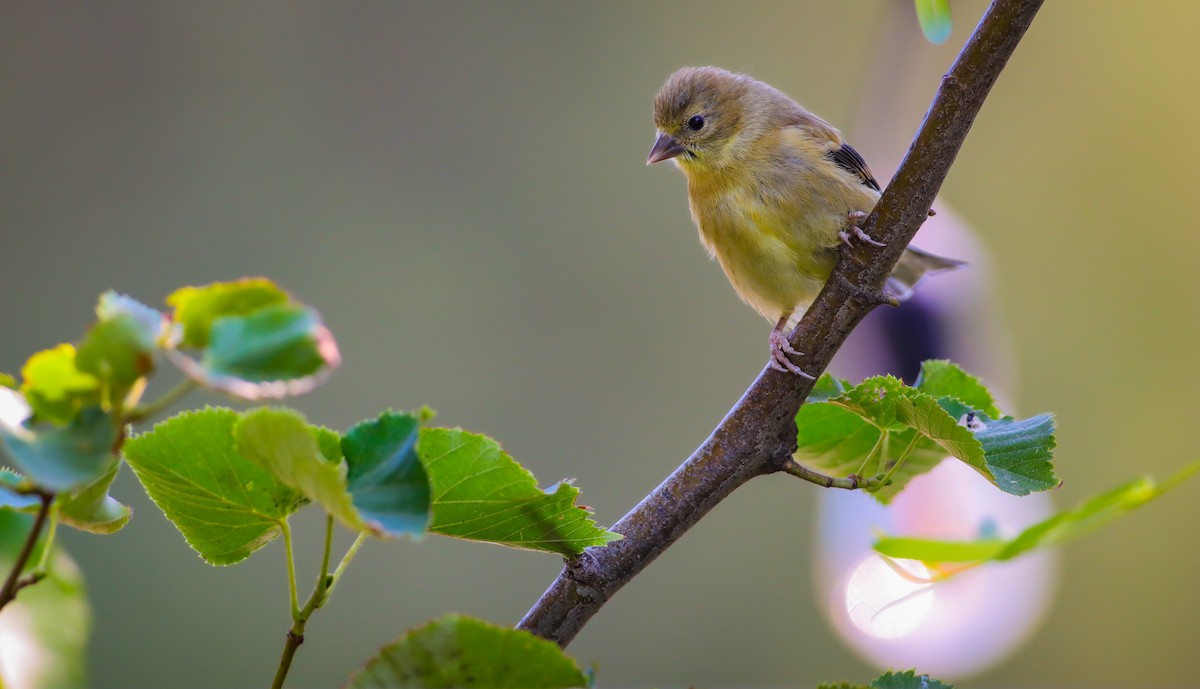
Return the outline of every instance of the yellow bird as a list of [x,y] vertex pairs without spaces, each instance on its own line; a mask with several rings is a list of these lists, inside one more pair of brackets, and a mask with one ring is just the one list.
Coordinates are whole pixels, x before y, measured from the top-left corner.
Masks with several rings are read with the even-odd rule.
[[[879,245],[856,225],[870,213],[882,193],[865,160],[843,140],[838,130],[773,87],[748,76],[713,67],[691,67],[672,74],[655,99],[654,121],[658,131],[647,164],[672,159],[686,176],[691,213],[705,248],[717,259],[739,296],[775,326],[769,338],[772,368],[808,377],[787,355],[799,353],[788,343],[785,328],[799,318],[819,293],[837,263],[837,245],[857,239]],[[958,267],[963,263],[908,247],[887,283],[896,298],[906,298],[924,273]]]

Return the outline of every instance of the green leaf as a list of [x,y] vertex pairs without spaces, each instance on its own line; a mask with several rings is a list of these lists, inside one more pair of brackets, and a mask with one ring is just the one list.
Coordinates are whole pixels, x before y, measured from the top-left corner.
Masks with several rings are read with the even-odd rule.
[[428,428],[421,431],[418,452],[428,474],[432,488],[432,521],[428,530],[444,535],[498,543],[514,547],[575,555],[587,547],[607,544],[621,537],[596,526],[586,508],[574,504],[580,491],[566,482],[558,483],[544,491],[540,490],[533,475],[500,449],[496,442],[487,437],[458,429]]
[[387,645],[359,671],[350,678],[346,689],[445,689],[475,687],[487,688],[560,689],[590,686],[590,678],[554,643],[521,630],[500,627],[467,617],[448,615],[410,632]]
[[105,401],[111,408],[120,405],[138,380],[153,372],[157,337],[163,326],[163,315],[129,298],[110,291],[102,295],[96,310],[99,320],[89,331],[76,353],[75,364],[79,371],[92,375],[100,382],[105,394]]
[[905,424],[896,418],[896,403],[910,392],[911,388],[906,387],[899,379],[889,375],[869,378],[862,381],[859,385],[848,388],[841,396],[830,399],[829,403],[838,405],[859,415],[880,429],[889,430],[904,430]]
[[34,494],[20,492],[20,489],[28,487],[33,484],[20,474],[10,469],[0,467],[0,508],[31,514],[37,512],[40,505],[40,499]]
[[974,410],[996,419],[1003,416],[997,407],[991,394],[978,378],[967,373],[957,365],[947,360],[927,360],[922,363],[921,371],[914,386],[918,390],[935,398],[953,397]]
[[[82,575],[78,567],[60,547],[55,547],[50,556],[45,579],[20,591],[16,599],[8,604],[0,615],[0,625],[3,629],[3,649],[18,652],[0,654],[0,685],[13,689],[73,689],[87,686],[85,668],[91,616]],[[32,518],[0,509],[0,572],[9,572],[32,524]]]
[[112,453],[118,434],[112,418],[97,407],[88,407],[79,412],[78,416],[65,428],[50,426],[36,431],[27,426],[11,427],[0,423],[0,443],[7,451],[15,466],[39,486],[55,492],[72,490],[97,479],[108,471],[113,460]]
[[135,437],[126,442],[124,449],[126,459],[150,497],[182,534],[187,542],[210,564],[227,565],[239,562],[279,535],[285,518],[308,501],[303,495],[275,479],[270,472],[240,454],[235,446],[233,432],[240,414],[230,409],[207,408],[203,411],[182,413],[156,425],[150,432]]
[[291,410],[263,408],[246,413],[235,429],[235,443],[244,455],[269,470],[279,480],[307,496],[348,527],[357,531],[366,530],[378,536],[423,535],[429,517],[429,484],[415,451],[420,422],[415,417],[389,412],[377,420],[359,423],[343,439],[327,429],[310,426],[302,415]]
[[340,456],[330,457],[323,453],[318,428],[309,425],[302,415],[290,409],[277,409],[264,407],[245,413],[233,429],[237,449],[246,457],[268,471],[279,481],[318,503],[330,514],[354,531],[369,530],[377,533],[381,530],[367,523],[355,508],[346,484],[346,466],[340,462]]
[[0,387],[16,390],[18,386],[15,379],[12,375],[0,372]]
[[70,423],[84,406],[94,405],[99,402],[100,381],[94,376],[79,370],[76,366],[76,350],[71,344],[61,344],[54,348],[39,352],[30,357],[22,369],[22,381],[21,390],[38,419],[64,425]]
[[1200,461],[1189,466],[1161,485],[1157,485],[1150,477],[1143,477],[1132,480],[1114,489],[1088,499],[1079,505],[1029,527],[1013,538],[1005,540],[989,536],[970,541],[946,541],[905,537],[883,537],[874,544],[875,551],[888,557],[919,560],[929,564],[981,564],[986,562],[1010,560],[1037,548],[1050,546],[1074,539],[1111,520],[1156,499],[1200,470]]
[[927,675],[917,675],[914,669],[902,672],[889,671],[872,681],[869,689],[953,689],[953,685],[946,684]]
[[423,534],[429,524],[430,514],[430,482],[416,450],[420,432],[421,419],[412,415],[387,412],[375,420],[361,422],[349,430],[341,443],[348,467],[347,483],[355,505],[365,518],[376,523],[389,534]]
[[114,455],[109,461],[110,465],[107,471],[92,481],[70,492],[58,496],[58,512],[60,523],[85,531],[98,534],[111,534],[123,528],[131,517],[131,509],[107,494],[120,468],[120,460]]
[[943,44],[951,34],[952,22],[948,0],[915,0],[915,7],[919,22],[926,39],[932,44]]
[[267,308],[248,316],[222,318],[213,323],[209,347],[202,362],[212,372],[254,382],[261,382],[295,378],[311,375],[329,363],[320,350],[319,333],[324,330],[319,318],[313,310],[295,306],[280,305]]
[[1055,444],[1053,419],[1047,414],[1020,421],[1007,417],[993,419],[984,410],[1000,415],[989,392],[978,380],[947,361],[926,361],[916,389],[890,376],[872,377],[853,387],[825,376],[817,384],[820,394],[803,405],[796,418],[798,433],[795,461],[833,476],[844,477],[856,474],[885,481],[870,488],[877,499],[886,504],[916,476],[933,468],[948,455],[960,459],[1006,493],[1021,495],[1058,486],[1051,462]]
[[209,344],[210,330],[215,320],[224,317],[249,315],[269,306],[284,304],[289,301],[289,295],[267,278],[246,278],[236,281],[210,284],[202,287],[184,287],[171,294],[166,301],[174,310],[172,321],[183,327],[182,344],[187,347],[204,348]]
[[280,305],[264,308],[250,315],[219,318],[211,324],[209,345],[198,362],[178,352],[169,351],[168,356],[190,377],[202,385],[246,399],[278,398],[306,393],[321,383],[329,371],[341,363],[335,341],[314,310],[300,306]]

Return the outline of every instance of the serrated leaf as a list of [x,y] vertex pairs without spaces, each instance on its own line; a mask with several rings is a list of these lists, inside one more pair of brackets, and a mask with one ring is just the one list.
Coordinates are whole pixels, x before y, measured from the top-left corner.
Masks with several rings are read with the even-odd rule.
[[807,398],[807,402],[824,402],[842,395],[846,389],[852,386],[849,382],[835,377],[828,373],[823,373],[814,385]]
[[268,471],[279,481],[318,503],[329,513],[354,531],[370,530],[378,534],[382,528],[365,521],[354,505],[346,484],[346,465],[323,454],[319,440],[319,430],[309,425],[302,415],[290,409],[260,408],[244,414],[233,429],[236,446],[243,455]]
[[90,482],[70,492],[58,496],[58,515],[61,523],[87,532],[99,534],[111,534],[121,529],[127,524],[131,516],[131,509],[107,494],[119,470],[120,464],[119,459],[113,455],[110,459],[110,467],[106,472]]
[[412,415],[388,412],[376,419],[359,423],[348,431],[341,442],[348,468],[347,484],[355,505],[365,518],[378,524],[389,534],[422,535],[430,522],[430,482],[416,449],[420,433],[421,419]]
[[182,327],[182,344],[187,347],[202,348],[208,346],[211,326],[216,319],[231,316],[246,316],[269,306],[287,303],[290,296],[267,278],[246,278],[235,281],[211,284],[199,287],[184,287],[171,294],[166,301],[174,310],[173,321]]
[[230,409],[207,408],[203,411],[182,413],[156,425],[150,432],[134,437],[125,443],[124,456],[150,497],[182,534],[189,545],[212,565],[227,565],[239,562],[279,535],[282,521],[307,501],[303,495],[275,479],[270,472],[240,454],[235,446],[233,432],[240,414]]
[[895,404],[912,388],[908,388],[898,379],[890,375],[873,377],[863,380],[859,385],[848,388],[841,396],[830,399],[829,403],[842,407],[854,412],[881,429],[892,430],[902,430],[906,427],[895,418]]
[[574,504],[580,490],[565,482],[556,484],[545,491],[540,490],[533,475],[509,456],[490,438],[458,429],[426,428],[421,431],[418,452],[430,480],[432,491],[432,519],[428,530],[445,535],[497,543],[513,547],[576,555],[587,547],[607,544],[621,536],[596,526],[587,510]]
[[54,348],[39,352],[30,357],[22,369],[21,392],[39,420],[49,421],[61,425],[69,424],[82,407],[99,403],[100,382],[96,377],[81,371],[76,367],[76,350],[71,344],[61,344]]
[[952,21],[948,0],[915,0],[915,8],[922,31],[928,41],[934,44],[941,44],[945,42],[951,33]]
[[796,418],[798,433],[794,460],[838,478],[863,473],[865,478],[887,479],[872,490],[876,498],[886,504],[916,476],[933,468],[948,455],[963,461],[1003,491],[1018,495],[1055,487],[1059,482],[1050,463],[1055,442],[1053,422],[1047,414],[1020,421],[1007,417],[994,420],[964,400],[996,412],[991,395],[979,381],[949,362],[926,362],[917,389],[889,376],[872,377],[853,387],[826,377],[817,383],[822,393],[802,406]]
[[918,390],[935,398],[953,397],[974,410],[993,418],[999,418],[1003,415],[997,407],[990,392],[977,377],[971,375],[949,360],[927,360],[922,363],[921,371],[914,386]]
[[67,427],[47,426],[35,430],[25,426],[14,428],[0,425],[0,443],[11,458],[14,466],[39,486],[55,492],[72,490],[99,478],[108,470],[113,459],[112,454],[118,435],[117,429],[111,417],[97,407],[89,407],[81,410],[73,421]]
[[1088,499],[1075,507],[1028,527],[1015,537],[1006,540],[990,536],[968,541],[948,541],[902,537],[887,537],[879,539],[874,545],[876,551],[888,557],[920,560],[929,564],[981,564],[985,562],[1010,560],[1038,548],[1059,544],[1077,538],[1104,523],[1141,506],[1161,496],[1200,470],[1200,461],[1189,466],[1161,485],[1156,484],[1150,477],[1134,479],[1114,489]]
[[[0,654],[0,685],[12,689],[73,689],[88,685],[85,670],[88,638],[91,626],[91,614],[81,571],[61,547],[55,547],[49,558],[46,578],[34,585],[22,589],[16,599],[8,604],[0,615],[0,637],[4,637],[3,649],[15,652]],[[32,524],[30,516],[0,510],[0,572],[9,572]]]
[[901,672],[889,671],[872,681],[869,689],[953,689],[953,686],[931,678],[927,675],[917,675],[914,669]]
[[211,323],[209,344],[198,362],[179,352],[169,350],[168,355],[191,379],[209,388],[250,400],[279,398],[307,393],[324,381],[330,370],[340,365],[340,355],[332,335],[312,309],[294,305],[279,305],[261,309],[250,315],[223,317]]
[[350,678],[346,689],[446,689],[476,687],[493,689],[507,687],[515,689],[564,689],[590,686],[590,678],[556,644],[521,630],[500,627],[464,616],[448,615],[410,632],[387,645],[359,671]]

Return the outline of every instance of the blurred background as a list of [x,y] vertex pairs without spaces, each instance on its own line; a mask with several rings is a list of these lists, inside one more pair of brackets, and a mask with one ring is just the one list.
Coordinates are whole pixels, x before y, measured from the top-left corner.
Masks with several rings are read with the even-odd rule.
[[[176,286],[265,274],[323,311],[346,361],[324,389],[292,403],[316,422],[341,429],[386,407],[434,406],[440,422],[490,434],[544,483],[575,476],[600,524],[612,524],[701,442],[766,362],[768,324],[741,303],[695,239],[680,173],[642,164],[653,138],[651,99],[668,74],[683,65],[714,64],[755,74],[839,125],[886,181],[954,55],[986,4],[955,1],[955,31],[941,48],[924,44],[907,0],[733,3],[644,3],[6,3],[0,6],[0,369],[15,374],[30,352],[79,337],[100,291],[112,288],[156,305]],[[1195,79],[1200,4],[1181,0],[1144,9],[1136,3],[1047,3],[983,110],[940,196],[973,231],[993,278],[976,309],[1009,329],[977,340],[984,375],[1020,414],[1054,411],[1059,424],[1060,507],[1145,472],[1163,478],[1196,456],[1191,438],[1199,379],[1196,257],[1200,240],[1190,216],[1200,147]],[[814,571],[817,489],[789,478],[768,476],[739,490],[605,607],[568,649],[582,664],[597,663],[602,686],[799,686],[877,674],[838,639],[824,616]],[[116,536],[60,535],[87,576],[95,617],[90,681],[94,687],[250,687],[269,683],[289,621],[282,546],[275,542],[237,568],[211,569],[192,552],[124,470],[113,495],[135,507],[134,521]],[[1200,670],[1196,484],[1191,484],[1062,552],[1058,589],[1044,625],[1010,660],[969,682],[972,687],[1191,686]],[[431,537],[420,544],[370,542],[309,629],[288,685],[335,686],[389,638],[448,610],[515,624],[560,570],[558,557]],[[315,570],[322,520],[306,511],[296,521],[301,572]]]

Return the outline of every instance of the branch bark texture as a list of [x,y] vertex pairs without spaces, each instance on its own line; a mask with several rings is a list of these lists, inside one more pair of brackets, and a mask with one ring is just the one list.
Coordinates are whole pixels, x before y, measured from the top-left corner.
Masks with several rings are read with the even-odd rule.
[[[611,528],[625,538],[604,548],[592,548],[568,560],[563,571],[517,626],[565,647],[605,602],[736,488],[754,477],[787,469],[797,436],[794,419],[814,382],[766,368],[707,439],[676,471]],[[881,302],[884,281],[920,227],[986,97],[1044,0],[994,0],[947,74],[910,149],[863,229],[886,245],[880,249],[863,243],[844,255],[824,289],[790,337],[791,344],[805,354],[796,360],[806,372],[822,372],[855,326]]]

